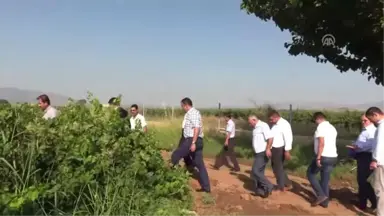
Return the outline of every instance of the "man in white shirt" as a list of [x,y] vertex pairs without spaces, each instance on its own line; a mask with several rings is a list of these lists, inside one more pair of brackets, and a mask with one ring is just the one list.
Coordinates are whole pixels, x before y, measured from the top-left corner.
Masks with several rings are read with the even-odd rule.
[[273,185],[265,176],[265,169],[269,159],[266,154],[266,152],[273,141],[273,136],[271,132],[268,124],[258,119],[255,115],[251,115],[248,119],[249,124],[253,128],[252,133],[252,145],[255,153],[255,157],[254,162],[252,168],[251,177],[254,181],[256,190],[255,189],[255,194],[260,196],[266,198],[270,195],[273,189]]
[[43,119],[52,119],[58,116],[58,112],[55,108],[50,105],[50,100],[48,96],[44,94],[37,97],[39,108],[44,111]]
[[375,143],[372,150],[372,161],[370,165],[370,169],[374,170],[373,175],[374,175],[373,186],[376,195],[377,201],[377,211],[376,216],[384,216],[384,114],[382,110],[377,107],[371,107],[365,113],[366,117],[376,125],[377,129],[375,135]]
[[[312,206],[320,205],[325,208],[329,207],[328,206],[329,200],[329,184],[331,173],[337,162],[337,157],[338,157],[336,144],[337,138],[337,131],[334,126],[327,121],[325,115],[321,112],[317,112],[313,114],[313,118],[317,126],[314,136],[314,148],[315,158],[310,165],[307,170],[307,177],[316,195],[316,200],[312,204]],[[320,182],[317,178],[317,175],[320,171]]]
[[130,121],[131,129],[133,130],[137,129],[141,129],[145,132],[147,132],[147,124],[143,115],[141,115],[138,111],[138,106],[137,104],[133,104],[132,106],[131,104],[130,110],[132,117],[131,115]]
[[358,193],[359,200],[358,207],[359,209],[364,210],[367,208],[367,201],[369,198],[371,205],[371,209],[376,209],[377,203],[376,197],[374,191],[372,187],[367,180],[372,173],[374,171],[370,169],[370,164],[372,160],[372,148],[374,144],[375,140],[376,127],[374,125],[365,115],[362,115],[361,120],[362,128],[363,128],[360,134],[354,144],[346,147],[350,148],[355,154],[355,158],[357,161],[357,171]]
[[171,158],[171,162],[174,166],[178,164],[181,158],[183,158],[189,155],[193,161],[193,165],[198,169],[199,177],[199,182],[202,187],[196,191],[201,192],[205,192],[210,193],[211,191],[208,173],[205,166],[203,158],[203,124],[200,112],[193,107],[192,100],[189,98],[185,98],[181,100],[181,106],[186,113],[184,117],[184,126],[183,133],[184,139],[182,144],[172,153]]
[[269,120],[272,125],[271,131],[273,135],[273,143],[268,146],[266,153],[268,157],[271,157],[271,161],[273,172],[276,178],[277,182],[277,186],[274,190],[283,192],[287,188],[291,187],[292,184],[287,175],[284,169],[284,160],[290,160],[291,156],[290,151],[292,148],[293,136],[291,126],[289,122],[280,116],[280,114],[275,110],[270,110],[268,114]]
[[236,132],[235,124],[230,113],[229,115],[229,113],[225,115],[225,119],[227,123],[226,128],[226,137],[224,143],[223,149],[222,150],[216,158],[215,164],[214,167],[216,169],[220,169],[221,166],[225,164],[229,164],[227,162],[227,157],[226,159],[227,155],[233,164],[233,168],[232,171],[236,172],[240,171],[240,167],[238,162],[236,158],[236,154],[234,150],[235,146],[235,130]]

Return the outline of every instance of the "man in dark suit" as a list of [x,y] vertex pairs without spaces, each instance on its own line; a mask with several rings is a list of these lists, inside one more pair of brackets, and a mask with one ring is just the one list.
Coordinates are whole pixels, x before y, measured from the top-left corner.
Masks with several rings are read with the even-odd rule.
[[126,118],[128,115],[128,111],[127,111],[121,107],[120,108],[120,103],[116,97],[113,97],[109,99],[108,104],[111,106],[117,107],[116,108],[120,114],[121,119],[122,118]]

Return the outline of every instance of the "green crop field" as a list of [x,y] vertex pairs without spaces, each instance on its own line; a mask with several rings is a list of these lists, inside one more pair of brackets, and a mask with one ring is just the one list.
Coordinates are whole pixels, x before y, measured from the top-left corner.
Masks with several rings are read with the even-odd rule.
[[[8,104],[0,104],[0,174],[1,178],[0,187],[2,196],[0,208],[2,215],[50,215],[54,214],[93,215],[185,215],[186,210],[191,209],[191,196],[188,183],[189,178],[185,171],[178,169],[171,169],[161,156],[160,150],[174,150],[180,135],[180,128],[183,114],[180,110],[174,111],[173,119],[165,115],[163,109],[146,109],[146,115],[149,125],[149,135],[128,129],[128,119],[121,120],[114,109],[103,108],[97,100],[92,99],[87,106],[72,103],[60,108],[60,114],[58,118],[46,121],[41,118],[42,114],[38,107],[25,104],[12,105]],[[242,130],[237,133],[237,155],[245,160],[252,159],[251,138],[245,118],[250,114],[256,114],[265,119],[265,109],[202,110],[205,134],[204,152],[207,157],[214,157],[221,149],[225,137],[218,129],[219,118],[223,127],[222,113],[229,111],[235,116],[237,127]],[[312,111],[302,111],[296,110],[293,114],[294,147],[292,153],[293,159],[285,164],[288,170],[297,175],[303,175],[313,155],[312,136],[315,126],[311,121]],[[361,113],[349,111],[343,112],[325,112],[330,121],[337,125],[340,134],[338,142],[339,150],[339,163],[333,174],[333,179],[354,179],[354,161],[347,159],[345,145],[350,144],[359,130],[358,124]],[[288,119],[289,113],[282,109],[281,114]]]
[[191,208],[191,198],[188,182],[189,177],[183,170],[176,168],[169,168],[168,164],[164,161],[153,136],[130,130],[126,121],[121,120],[114,109],[103,109],[97,100],[92,100],[89,107],[73,103],[61,108],[59,117],[55,119],[46,121],[42,119],[42,112],[37,107],[24,104],[13,106],[9,104],[0,105],[0,207],[1,215],[186,215],[185,210]]
[[[354,139],[359,133],[361,129],[360,122],[360,118],[363,113],[362,111],[352,111],[348,110],[340,111],[335,111],[319,110],[323,112],[324,112],[330,122],[337,128],[339,136],[348,139]],[[292,130],[296,135],[307,136],[312,136],[316,126],[312,121],[312,116],[314,112],[319,111],[317,110],[293,110],[291,114],[289,110],[279,110],[281,115],[288,120],[292,117]],[[246,118],[251,114],[256,114],[262,120],[267,120],[266,114],[268,109],[260,108],[249,108],[247,109],[199,109],[204,118],[211,117],[218,117],[223,116],[224,113],[231,113],[235,119],[239,120],[238,128],[247,128]],[[180,109],[173,109],[151,108],[146,108],[144,114],[145,112],[146,119],[159,121],[160,120],[175,119],[180,118],[184,115],[184,111]]]

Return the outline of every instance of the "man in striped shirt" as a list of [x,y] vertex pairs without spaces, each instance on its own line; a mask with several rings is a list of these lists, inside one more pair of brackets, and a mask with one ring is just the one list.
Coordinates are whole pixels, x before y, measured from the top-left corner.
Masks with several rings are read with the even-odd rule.
[[202,188],[196,191],[210,193],[210,184],[207,170],[206,169],[203,158],[203,125],[201,115],[199,111],[193,107],[192,102],[190,98],[185,98],[181,100],[181,106],[186,113],[184,119],[185,120],[183,132],[184,139],[179,147],[173,152],[171,157],[171,161],[174,166],[178,164],[181,158],[183,158],[189,155],[192,159],[194,167],[195,165],[199,172],[199,182]]

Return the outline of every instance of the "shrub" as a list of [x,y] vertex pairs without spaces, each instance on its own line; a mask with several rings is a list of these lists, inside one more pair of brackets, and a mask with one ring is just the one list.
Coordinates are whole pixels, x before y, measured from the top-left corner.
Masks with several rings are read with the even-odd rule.
[[51,215],[55,214],[90,215],[182,215],[184,208],[188,208],[190,204],[190,196],[188,184],[188,177],[185,171],[177,168],[168,168],[161,155],[160,151],[156,149],[156,143],[151,134],[144,134],[139,131],[131,131],[128,126],[128,119],[121,119],[114,109],[103,109],[100,103],[95,99],[89,98],[90,106],[84,106],[72,101],[60,109],[60,114],[56,119],[46,120],[42,119],[42,113],[37,107],[24,104],[14,106],[7,104],[0,105],[0,209],[2,215]]

